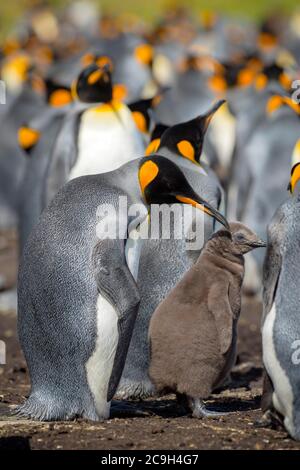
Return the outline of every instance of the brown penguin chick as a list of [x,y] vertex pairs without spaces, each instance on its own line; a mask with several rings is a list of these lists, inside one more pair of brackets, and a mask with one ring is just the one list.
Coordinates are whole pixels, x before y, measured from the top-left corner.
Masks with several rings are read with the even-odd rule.
[[243,255],[255,248],[265,246],[265,242],[259,239],[256,234],[243,224],[236,222],[229,224],[230,232],[223,229],[217,232],[208,240],[197,261],[153,313],[149,328],[149,333],[151,356],[149,374],[158,392],[169,391],[176,392],[178,396],[184,396],[195,417],[214,416],[218,413],[207,410],[202,400],[209,397],[213,390],[220,385],[234,365],[237,333],[237,325],[241,304],[241,287],[244,275],[244,259]]

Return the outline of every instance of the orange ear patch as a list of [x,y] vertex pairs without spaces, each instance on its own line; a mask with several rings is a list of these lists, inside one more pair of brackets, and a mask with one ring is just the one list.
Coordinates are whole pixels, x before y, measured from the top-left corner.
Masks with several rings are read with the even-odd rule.
[[159,168],[158,167],[153,161],[149,160],[142,165],[139,171],[139,180],[141,189],[143,194],[146,188],[156,177],[159,172]]
[[148,44],[141,44],[135,48],[135,56],[137,60],[141,63],[145,65],[149,65],[151,62],[153,58],[153,47]]
[[190,142],[186,140],[181,140],[177,145],[177,147],[179,151],[182,156],[193,161],[195,160],[195,152],[194,148]]
[[21,127],[18,132],[18,140],[20,147],[24,149],[25,150],[27,150],[34,146],[38,141],[40,137],[40,132],[34,129],[27,127]]
[[240,86],[248,86],[252,84],[250,83],[253,83],[255,76],[255,71],[250,68],[244,68],[246,69],[242,69],[238,74],[237,80],[237,84]]
[[255,86],[257,90],[262,90],[266,87],[268,80],[267,76],[264,74],[262,73],[258,75],[255,82]]
[[123,84],[116,84],[114,85],[113,86],[113,100],[120,101],[122,101],[127,97],[128,93],[127,87]]
[[291,85],[292,82],[288,76],[285,72],[282,72],[279,77],[279,82],[283,88],[288,89],[290,89]]
[[94,85],[101,77],[103,73],[103,71],[99,69],[100,70],[96,70],[89,75],[87,81],[89,85]]
[[142,132],[147,132],[147,126],[146,119],[142,113],[138,111],[133,111],[132,114],[132,116],[138,129]]
[[282,106],[283,102],[283,101],[282,97],[278,95],[273,95],[268,101],[266,106],[266,110],[267,114],[271,114]]
[[54,91],[50,95],[49,99],[49,103],[51,106],[58,107],[63,106],[69,104],[72,100],[72,96],[70,91],[65,89],[58,89]]
[[300,163],[298,163],[292,168],[290,182],[289,188],[291,193],[293,193],[296,185],[298,182],[300,178]]
[[156,138],[158,139],[153,139],[149,144],[147,148],[146,147],[145,155],[149,155],[156,152],[158,150],[161,140],[160,138]]

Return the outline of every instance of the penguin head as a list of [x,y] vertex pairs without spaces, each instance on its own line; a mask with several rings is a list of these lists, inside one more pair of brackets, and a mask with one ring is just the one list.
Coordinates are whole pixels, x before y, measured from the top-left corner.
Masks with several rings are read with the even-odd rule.
[[47,102],[50,106],[55,107],[59,107],[67,105],[72,102],[72,94],[70,88],[59,84],[50,79],[46,79],[45,83],[46,87],[46,94]]
[[238,255],[242,255],[247,253],[253,250],[253,249],[266,246],[266,242],[261,239],[249,228],[245,225],[241,223],[237,222],[229,223],[229,227],[231,235],[231,250],[233,254]]
[[255,87],[258,91],[265,89],[267,85],[271,82],[276,82],[280,84],[282,88],[288,91],[290,90],[292,82],[288,75],[285,71],[284,68],[276,63],[272,63],[264,67],[262,71],[256,76],[255,83]]
[[223,215],[221,214],[206,201],[195,192],[178,166],[167,158],[158,155],[154,155],[150,157],[145,157],[141,159],[139,167],[139,181],[142,194],[146,202],[149,206],[152,204],[175,204],[181,203],[191,205],[201,210],[205,213],[214,218],[227,228],[229,228],[228,223]]
[[82,70],[77,80],[72,84],[72,92],[73,96],[83,102],[90,103],[96,103],[103,102],[101,103],[111,102],[113,95],[113,91],[111,74],[111,70],[109,64],[105,64],[101,67],[93,63]]
[[147,156],[156,152],[159,147],[161,142],[161,138],[163,134],[170,126],[168,126],[162,123],[156,123],[156,124],[153,130],[150,138],[150,142],[147,147],[145,153]]
[[250,229],[245,225],[239,222],[231,222],[228,226],[228,230],[223,229],[216,232],[212,236],[208,242],[208,248],[213,250],[214,252],[218,252],[225,256],[227,252],[228,253],[235,256],[240,256],[245,254],[253,250],[253,249],[266,246],[266,243],[262,240]]
[[295,190],[300,178],[300,162],[298,162],[292,167],[291,172],[290,181],[287,189],[291,192],[289,193],[294,194]]
[[215,113],[225,102],[225,100],[220,100],[211,107],[209,111],[189,121],[172,126],[164,132],[161,138],[160,144],[157,150],[158,154],[160,149],[165,148],[177,155],[188,159],[195,163],[199,163],[202,152],[204,137],[211,119]]

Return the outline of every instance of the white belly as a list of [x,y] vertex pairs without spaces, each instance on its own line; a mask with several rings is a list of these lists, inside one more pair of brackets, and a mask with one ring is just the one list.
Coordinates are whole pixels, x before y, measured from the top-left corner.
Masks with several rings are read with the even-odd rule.
[[263,352],[263,361],[266,369],[273,383],[274,389],[273,398],[272,396],[274,408],[285,417],[284,422],[285,426],[291,435],[293,435],[294,426],[293,425],[293,394],[290,382],[285,372],[282,368],[277,358],[274,343],[273,335],[275,318],[276,318],[276,307],[274,303],[270,312],[266,317],[262,330]]
[[[122,105],[117,109],[118,115],[107,105],[92,108],[82,114],[78,137],[78,148],[77,159],[69,175],[69,179],[85,175],[102,173],[116,169],[131,160],[143,155],[144,151],[142,140],[136,129],[135,125],[130,112],[126,107]],[[101,111],[102,108],[107,111]]]
[[118,318],[114,309],[108,301],[100,294],[97,300],[97,337],[95,350],[89,359],[86,364],[87,378],[89,387],[94,398],[96,409],[100,419],[108,419],[110,412],[110,402],[107,402],[107,394],[109,381],[113,366],[119,336],[118,331]]

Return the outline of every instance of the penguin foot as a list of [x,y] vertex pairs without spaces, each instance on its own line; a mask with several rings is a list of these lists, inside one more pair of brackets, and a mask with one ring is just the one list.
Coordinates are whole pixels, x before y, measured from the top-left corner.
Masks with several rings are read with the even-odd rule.
[[188,397],[189,408],[192,410],[192,416],[199,419],[206,418],[216,419],[220,417],[225,415],[227,413],[223,413],[211,410],[208,410],[202,400],[198,398],[196,399]]
[[116,399],[124,400],[135,399],[139,399],[139,400],[151,397],[155,395],[155,389],[150,380],[133,381],[133,380],[124,379],[123,381],[122,379],[115,395]]

